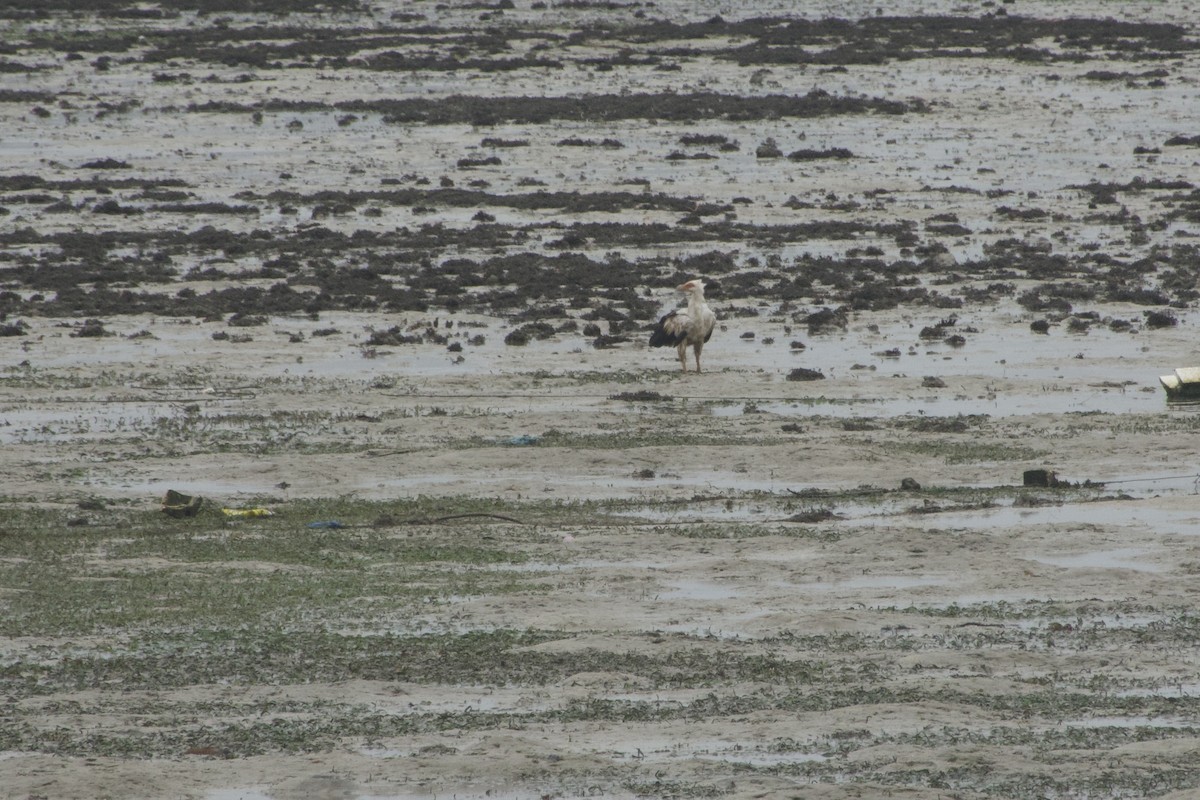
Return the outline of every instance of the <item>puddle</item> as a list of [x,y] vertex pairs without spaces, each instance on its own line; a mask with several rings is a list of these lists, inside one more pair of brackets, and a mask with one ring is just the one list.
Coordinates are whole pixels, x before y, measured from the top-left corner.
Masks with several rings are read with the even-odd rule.
[[1072,569],[1125,569],[1146,572],[1162,572],[1163,568],[1152,564],[1138,563],[1137,558],[1148,555],[1148,550],[1135,548],[1122,548],[1113,550],[1095,551],[1076,555],[1052,557],[1042,556],[1031,556],[1033,560],[1046,564]]
[[[1065,389],[1060,391],[995,397],[967,397],[917,394],[883,399],[876,397],[842,398],[809,402],[756,402],[754,406],[758,411],[783,416],[806,416],[817,414],[836,418],[979,415],[1000,417],[1047,413],[1093,412],[1119,414],[1163,411],[1163,398],[1149,393],[1084,391]],[[734,404],[713,406],[710,413],[719,417],[745,414],[745,403]]]
[[[834,516],[815,523],[823,526],[844,525],[885,518],[889,524],[918,526],[927,529],[982,531],[1018,527],[1087,525],[1137,527],[1162,535],[1200,536],[1200,512],[1157,508],[1131,500],[1115,502],[1095,501],[1071,502],[1040,506],[1016,506],[1009,500],[984,508],[913,513],[912,509],[921,507],[921,496],[913,494],[880,495],[869,502],[847,502],[841,499],[824,502],[817,498],[800,501],[798,497],[777,495],[733,502],[725,500],[695,501],[685,506],[653,504],[619,511],[615,515],[660,523],[700,524],[724,521],[787,521],[792,517],[815,511],[830,511]],[[1193,477],[1174,480],[1175,490],[1170,479],[1132,485],[1120,492],[1133,496],[1194,491]],[[1014,493],[1025,491],[1014,487]]]
[[[649,495],[676,488],[681,495],[722,496],[732,493],[743,494],[762,493],[774,498],[796,500],[795,496],[782,494],[795,483],[782,479],[748,477],[742,472],[716,472],[710,469],[677,472],[654,479],[616,476],[604,473],[588,474],[584,472],[556,475],[553,482],[546,482],[544,472],[511,468],[502,471],[468,475],[450,472],[431,472],[397,477],[383,476],[371,486],[375,489],[403,489],[417,494],[431,490],[475,492],[482,486],[494,492],[531,483],[541,486],[545,496],[614,498],[614,493],[600,490],[622,490],[620,500],[643,501],[647,505],[615,509],[610,513],[643,521],[669,523],[725,521],[761,520],[761,516],[774,514],[778,501],[749,502],[717,500],[665,503],[646,500]],[[832,484],[828,487],[816,486],[812,488],[838,488]]]
[[678,599],[710,601],[735,599],[743,596],[745,592],[739,589],[710,581],[696,580],[675,580],[668,584],[670,588],[657,594],[657,599]]
[[943,512],[921,516],[932,527],[960,530],[988,530],[1012,527],[1091,525],[1101,526],[1138,527],[1163,535],[1200,535],[1200,526],[1196,512],[1164,510],[1126,501],[1117,503],[1072,503],[1060,505],[1031,507],[1001,506],[985,509],[957,512]]
[[[545,476],[542,472],[510,470],[491,475],[473,474],[467,475],[452,473],[433,474],[429,473],[382,480],[377,485],[388,488],[414,490],[428,490],[432,488],[451,488],[463,485],[470,486],[472,491],[481,486],[487,486],[499,489],[512,485],[545,482]],[[632,477],[624,478],[604,474],[600,475],[556,475],[553,487],[546,489],[565,496],[583,496],[598,488],[625,489],[645,489],[648,482],[644,479]]]
[[1104,486],[1136,496],[1160,492],[1200,494],[1200,472],[1187,473],[1182,470],[1173,474],[1153,473],[1133,473],[1106,481]]

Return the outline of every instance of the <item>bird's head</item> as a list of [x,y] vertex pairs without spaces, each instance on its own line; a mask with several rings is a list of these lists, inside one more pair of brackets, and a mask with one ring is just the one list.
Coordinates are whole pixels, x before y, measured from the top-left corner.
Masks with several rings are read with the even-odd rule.
[[677,287],[677,291],[687,294],[695,293],[702,297],[704,293],[705,283],[700,279],[693,279]]

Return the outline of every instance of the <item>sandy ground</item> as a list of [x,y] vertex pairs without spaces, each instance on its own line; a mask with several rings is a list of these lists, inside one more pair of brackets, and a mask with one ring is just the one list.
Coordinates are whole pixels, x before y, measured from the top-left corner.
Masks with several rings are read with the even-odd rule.
[[[1195,648],[1149,632],[1175,629],[1196,600],[1193,580],[1200,558],[1194,467],[1194,411],[1167,409],[1154,374],[1191,353],[1187,328],[1136,336],[1137,348],[1106,366],[1007,358],[1004,377],[975,375],[971,359],[932,351],[843,378],[800,384],[738,358],[738,339],[716,338],[707,373],[680,376],[663,352],[634,347],[583,356],[566,349],[497,354],[497,361],[405,372],[400,355],[363,359],[348,341],[265,360],[251,343],[208,354],[201,382],[183,385],[164,344],[205,350],[208,328],[129,320],[162,333],[129,349],[125,360],[93,353],[45,320],[28,340],[27,357],[71,388],[5,385],[3,458],[9,498],[63,505],[86,497],[123,498],[151,514],[166,487],[199,494],[229,506],[263,503],[284,510],[290,498],[336,496],[385,499],[414,494],[486,496],[509,502],[588,499],[624,507],[630,523],[540,525],[536,562],[519,569],[550,576],[541,592],[465,597],[374,626],[385,631],[551,630],[569,635],[535,650],[654,655],[691,648],[832,661],[852,685],[877,668],[879,694],[821,711],[794,707],[805,692],[830,691],[831,685],[747,680],[671,688],[629,672],[581,671],[547,685],[449,685],[361,680],[324,685],[208,686],[126,695],[122,703],[221,700],[345,704],[381,714],[527,714],[604,701],[660,709],[763,696],[776,700],[752,711],[649,721],[545,721],[343,742],[334,752],[222,759],[190,754],[164,761],[7,752],[5,796],[265,798],[687,795],[845,797],[946,797],[942,789],[894,786],[890,776],[964,772],[959,797],[993,796],[989,787],[1041,780],[1090,787],[1099,761],[1118,774],[1190,770],[1200,749],[1193,703],[1169,704],[1196,692]],[[100,688],[24,700],[22,710],[47,709],[46,724],[118,733],[139,717],[121,713],[113,690]],[[1019,710],[998,699],[1026,697],[1033,686],[1070,696],[1098,683],[1168,704],[1152,714],[1092,711],[1089,704]],[[1052,467],[1064,481],[1109,483],[1066,496],[1020,488],[981,509],[959,497],[896,491],[907,476],[928,489],[1018,486],[1024,468]],[[992,404],[970,431],[918,436],[947,450],[913,448],[911,422],[948,394],[950,407]],[[1120,734],[1121,743],[1048,758],[1037,731],[1165,732],[1163,739]],[[304,408],[320,408],[320,423],[293,430],[262,421]],[[319,452],[254,454],[262,443],[290,434]],[[691,447],[640,439],[664,431],[718,439]],[[633,404],[610,396],[649,387],[673,400]],[[244,447],[215,453],[203,444],[222,430],[247,442]],[[846,653],[807,643],[809,637],[866,642]],[[1071,406],[1060,413],[1006,413],[1032,401]],[[178,424],[206,432],[156,442],[155,432]],[[815,525],[784,521],[814,508],[836,515]],[[71,703],[115,708],[109,717],[63,712]],[[1019,448],[1015,453],[953,457],[964,447]],[[921,389],[919,376],[937,367],[948,388]],[[9,642],[8,653],[29,656],[49,642]],[[945,743],[914,742],[921,731],[955,731]],[[872,745],[838,753],[839,737],[866,737]],[[864,485],[893,491],[859,502],[851,490]],[[353,374],[320,375],[340,360],[355,359]],[[913,407],[888,416],[874,411],[899,397]],[[1084,381],[1111,368],[1129,385]],[[1003,742],[1005,729],[1035,736],[1019,746]],[[833,500],[801,496],[814,488],[839,493]],[[601,438],[558,446],[554,435]],[[852,333],[828,345],[835,353],[858,338]],[[997,697],[991,711],[963,697]],[[631,383],[607,378],[634,370],[642,377]],[[520,435],[538,439],[533,447],[509,444]],[[803,363],[819,363],[819,339]]]
[[[272,317],[242,342],[213,340],[226,321],[110,314],[105,337],[77,337],[79,318],[28,316],[25,334],[0,340],[0,474],[9,507],[71,508],[90,497],[150,515],[170,488],[234,508],[314,499],[491,498],[506,512],[545,501],[594,502],[598,519],[456,528],[453,535],[502,540],[531,559],[512,570],[536,577],[536,590],[469,594],[372,621],[363,635],[541,630],[562,635],[504,655],[583,665],[546,683],[371,680],[273,684],[234,680],[152,691],[97,685],[66,692],[14,691],[5,703],[5,726],[119,738],[147,728],[218,731],[254,722],[210,705],[285,709],[291,703],[429,723],[418,733],[346,736],[322,752],[277,751],[235,758],[204,750],[127,757],[11,747],[0,752],[2,798],[427,798],[432,797],[1193,798],[1200,789],[1200,672],[1195,645],[1200,518],[1195,410],[1167,407],[1157,377],[1195,362],[1195,311],[1181,306],[1176,327],[1149,329],[1140,305],[1092,302],[1096,324],[1072,334],[1064,316],[1044,335],[1029,330],[1035,315],[1006,297],[954,309],[963,348],[918,337],[949,312],[928,307],[852,313],[845,330],[811,336],[774,297],[727,300],[701,374],[679,375],[673,354],[635,341],[605,350],[572,333],[514,348],[502,343],[515,320],[481,314],[349,312]],[[291,171],[307,189],[344,187],[352,165],[376,175],[445,174],[485,136],[531,137],[534,144],[485,174],[499,194],[534,176],[551,188],[612,188],[634,175],[664,191],[719,200],[750,196],[739,217],[763,225],[827,218],[826,194],[858,199],[862,219],[920,221],[947,212],[975,233],[950,239],[950,256],[967,262],[1001,239],[1045,243],[1070,256],[1097,247],[1127,260],[1194,239],[1196,223],[1163,215],[1163,193],[1122,193],[1125,211],[1163,222],[1135,241],[1121,225],[1096,220],[1079,184],[1196,177],[1195,147],[1135,155],[1175,134],[1195,135],[1200,60],[1191,52],[1170,61],[1166,86],[1083,80],[1097,64],[917,59],[831,72],[780,66],[752,89],[744,70],[695,55],[684,72],[561,73],[555,93],[674,88],[922,96],[935,114],[706,124],[742,142],[742,152],[710,164],[666,164],[681,126],[560,124],[549,138],[531,126],[395,128],[372,116],[342,130],[331,113],[279,112],[257,125],[238,115],[176,113],[186,101],[444,95],[463,90],[462,75],[293,74],[241,86],[231,66],[209,84],[155,82],[137,62],[100,77],[78,60],[21,79],[28,88],[79,92],[76,105],[139,96],[143,112],[45,121],[4,103],[4,172],[64,177],[84,158],[131,158],[139,175],[182,177],[205,199],[228,202]],[[7,231],[199,229],[204,224],[292,231],[312,220],[267,208],[256,218],[58,215],[11,203]],[[82,636],[5,638],[1,655],[6,670],[129,645],[129,630]],[[755,659],[792,667],[670,683],[628,666],[641,656],[654,664]],[[370,333],[399,325],[423,331],[436,321],[461,338],[483,332],[487,343],[455,353],[440,345],[366,346]],[[839,166],[759,164],[753,145],[770,135],[789,148],[847,146],[860,158]],[[893,259],[898,243],[864,238],[730,248],[742,263],[875,245]],[[667,212],[580,213],[492,208],[502,225],[668,219]],[[414,223],[406,208],[322,219],[330,230],[389,230]],[[476,94],[534,94],[545,76],[472,74]],[[620,157],[551,146],[552,139],[575,133],[623,140]],[[1023,471],[1041,468],[1076,486],[1064,492],[1021,488]],[[1070,3],[1025,13],[1133,14],[1124,4]],[[1193,24],[1185,3],[1140,7],[1143,19]],[[201,252],[179,270],[216,264],[234,273],[262,266]],[[474,209],[438,208],[425,221],[468,229]],[[479,4],[445,4],[441,23],[476,24]],[[1052,209],[1049,219],[997,219],[997,204]],[[677,259],[712,246],[695,243],[623,255]],[[922,275],[947,294],[987,282]],[[138,708],[159,704],[189,710],[173,724]],[[647,282],[665,311],[677,302],[668,285]],[[787,381],[796,366],[822,371],[824,381]],[[911,13],[961,13],[949,4],[912,4]],[[474,710],[479,717],[437,728],[430,720]],[[640,390],[667,396],[637,403],[619,395]],[[790,195],[819,205],[788,209]],[[1018,291],[1040,282],[1017,274]],[[700,13],[738,13],[713,3]]]

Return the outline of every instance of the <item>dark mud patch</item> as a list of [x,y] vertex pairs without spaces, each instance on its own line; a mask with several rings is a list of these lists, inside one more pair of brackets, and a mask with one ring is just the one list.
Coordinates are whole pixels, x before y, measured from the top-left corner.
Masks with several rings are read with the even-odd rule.
[[0,9],[0,19],[48,19],[58,16],[78,17],[107,16],[127,20],[156,20],[177,18],[180,12],[194,12],[201,15],[220,13],[251,13],[282,14],[327,13],[331,11],[366,11],[366,6],[358,0],[227,0],[177,0],[170,9],[147,8],[143,4],[126,0],[7,0]]
[[[753,268],[718,251],[686,258],[598,259],[576,252],[548,253],[520,252],[489,258],[444,258],[447,243],[478,247],[541,238],[546,230],[487,225],[483,231],[448,231],[437,226],[389,233],[347,235],[315,227],[291,235],[262,233],[254,238],[209,227],[193,233],[163,232],[40,235],[27,229],[0,236],[0,244],[27,252],[1,269],[0,312],[16,315],[98,316],[114,313],[151,313],[200,317],[262,310],[277,313],[317,313],[324,310],[424,310],[431,308],[505,314],[523,310],[532,302],[565,304],[584,312],[598,301],[616,305],[631,319],[650,319],[659,305],[644,298],[643,288],[677,284],[697,273],[720,279],[723,297],[870,310],[910,307],[959,308],[966,302],[1014,295],[1013,278],[1041,281],[1016,298],[1030,312],[1071,313],[1079,303],[1121,302],[1164,307],[1194,302],[1200,275],[1196,245],[1181,245],[1158,254],[1154,260],[1121,260],[1097,253],[1073,257],[1044,252],[1017,242],[991,248],[986,258],[955,263],[945,271],[957,281],[987,282],[987,287],[930,286],[931,265],[926,261],[811,257]],[[713,222],[696,228],[613,224],[574,225],[558,232],[566,247],[587,243],[593,247],[660,246],[666,243],[709,243],[718,248],[730,242],[753,242],[768,247],[820,238],[895,235],[898,231],[848,223],[764,227]],[[215,286],[210,292],[168,289],[179,280],[227,281],[235,276],[218,268],[181,272],[178,264],[197,258],[251,259],[262,266],[236,277],[275,281],[271,286]],[[838,323],[817,313],[804,321],[812,330]]]
[[[0,235],[0,313],[98,318],[123,312],[208,317],[251,313],[318,314],[325,310],[466,311],[514,316],[538,306],[565,308],[559,322],[579,317],[596,328],[582,334],[605,346],[618,342],[624,325],[652,318],[662,303],[651,292],[701,273],[721,282],[722,301],[773,304],[812,332],[844,328],[848,313],[905,307],[947,309],[1014,296],[1026,310],[1057,322],[1093,303],[1130,302],[1161,312],[1196,302],[1200,277],[1198,250],[1183,230],[1162,244],[1163,231],[1200,222],[1200,197],[1190,181],[1151,174],[1084,180],[1064,187],[1090,206],[1083,220],[1007,185],[925,185],[932,212],[923,226],[888,213],[895,188],[883,185],[860,195],[818,190],[779,198],[663,191],[675,178],[627,177],[606,187],[560,188],[516,170],[519,159],[549,145],[587,151],[635,170],[666,159],[679,171],[721,168],[741,156],[738,140],[713,126],[849,115],[943,114],[923,99],[847,94],[808,85],[805,92],[646,91],[568,93],[324,98],[289,91],[244,101],[218,87],[256,84],[281,71],[403,71],[417,76],[459,70],[530,74],[546,85],[567,66],[612,73],[733,61],[740,65],[817,64],[846,71],[846,65],[936,59],[1107,62],[1082,76],[1093,85],[1140,83],[1171,77],[1156,61],[1195,52],[1196,37],[1178,25],[1090,19],[1037,19],[996,12],[978,17],[905,16],[815,20],[768,17],[666,22],[648,8],[562,5],[554,26],[443,24],[441,6],[368,26],[353,23],[362,4],[259,0],[237,8],[249,22],[218,16],[234,9],[225,0],[197,0],[131,19],[129,30],[114,31],[97,16],[147,10],[130,2],[14,1],[3,6],[8,15],[70,20],[71,36],[32,26],[13,47],[42,59],[49,74],[82,61],[98,76],[96,96],[5,90],[0,101],[55,109],[31,123],[49,126],[58,113],[99,122],[144,113],[175,118],[193,113],[239,113],[262,125],[265,115],[330,114],[341,136],[372,118],[401,126],[518,124],[542,129],[476,137],[483,153],[457,151],[431,172],[384,172],[375,188],[363,187],[364,166],[350,167],[350,189],[308,191],[267,184],[221,192],[200,173],[193,179],[146,175],[137,158],[102,154],[0,177],[0,212],[21,219]],[[669,137],[680,149],[635,157],[626,137],[563,135],[560,126],[645,121],[676,124]],[[786,151],[769,135],[754,149],[755,160],[825,161],[830,174],[874,157],[829,144]],[[1022,236],[1021,229],[1082,223],[1103,229],[1131,247],[1063,247]],[[102,79],[140,77],[188,98],[186,104],[146,107],[144,99],[115,92]],[[936,213],[964,196],[997,201],[987,219]],[[172,15],[195,12],[195,24],[184,28],[158,24]],[[949,250],[983,233],[975,257]],[[593,44],[619,40],[622,51],[597,58]],[[448,224],[448,212],[468,210],[472,225]],[[624,318],[587,320],[587,313],[615,308]],[[436,169],[467,172],[463,188]],[[387,228],[378,221],[398,212],[406,223]],[[758,90],[771,75],[768,68],[749,77]],[[270,16],[324,12],[319,20]],[[1188,136],[1163,137],[1166,144],[1192,145]],[[497,19],[517,8],[480,8]]]
[[[764,17],[729,21],[716,17],[692,24],[622,17],[617,6],[602,25],[584,21],[572,31],[568,14],[566,31],[543,31],[522,26],[495,26],[484,32],[439,25],[434,19],[421,26],[383,26],[345,30],[333,38],[322,30],[286,25],[264,25],[252,34],[235,27],[158,31],[139,58],[152,65],[183,59],[196,63],[266,70],[294,69],[323,70],[363,69],[382,72],[559,70],[570,66],[604,72],[626,69],[680,70],[678,58],[694,54],[697,48],[745,66],[795,64],[850,66],[920,58],[995,58],[1044,62],[1098,60],[1116,58],[1161,59],[1195,51],[1198,43],[1179,25],[1085,18],[1043,19],[998,12],[979,16],[890,16],[852,20],[836,18],[813,20]],[[236,8],[222,0],[197,1],[174,8],[208,13],[247,12],[303,13],[326,10],[352,11],[362,7],[357,2],[319,3],[263,0]],[[118,3],[101,6],[58,0],[53,4],[15,2],[6,7],[10,16],[49,14],[56,11],[82,16],[85,12],[127,13],[136,7]],[[101,41],[74,41],[73,50],[123,52],[135,47],[135,38],[110,34]],[[598,40],[625,45],[618,54],[598,57],[585,46]],[[665,53],[656,46],[666,41],[676,46]],[[569,11],[572,4],[556,4],[559,11]],[[52,42],[38,39],[39,46],[50,46]]]
[[695,121],[713,119],[740,121],[787,118],[816,118],[831,115],[877,113],[893,115],[926,111],[924,102],[838,96],[818,88],[800,96],[775,95],[758,97],[711,93],[644,93],[624,95],[588,95],[580,97],[556,97],[540,96],[496,97],[457,95],[435,99],[349,100],[331,104],[310,100],[271,100],[252,105],[223,101],[190,103],[186,110],[193,113],[319,112],[342,111],[379,114],[388,123],[403,125],[444,125],[465,123],[480,126],[508,124],[545,124],[562,120],[601,122],[640,120]]
[[[754,41],[719,53],[743,66],[799,64],[828,65],[882,64],[888,61],[921,58],[996,58],[1042,62],[1091,60],[1115,55],[1145,59],[1175,57],[1181,53],[1194,52],[1200,44],[1180,25],[1080,18],[1064,19],[1041,19],[1005,14],[1003,9],[996,13],[977,17],[937,16],[892,16],[854,20],[832,18],[820,20],[765,19],[685,25],[662,22],[636,29],[629,38],[639,40],[703,38],[721,36],[749,37]],[[1046,41],[1056,42],[1053,50],[1039,44]]]

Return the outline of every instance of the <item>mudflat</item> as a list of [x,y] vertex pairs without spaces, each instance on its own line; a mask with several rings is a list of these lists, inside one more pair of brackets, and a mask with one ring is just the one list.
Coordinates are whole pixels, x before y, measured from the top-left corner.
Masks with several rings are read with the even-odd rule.
[[[118,4],[103,15],[67,1],[5,6],[0,103],[0,682],[0,797],[423,798],[437,797],[1190,798],[1199,787],[1197,413],[1167,401],[1158,377],[1196,364],[1200,37],[1186,5],[1169,1],[1133,11],[1110,3],[858,6],[672,3],[386,3]],[[673,350],[647,347],[650,325],[682,300],[674,286],[702,276],[719,322],[699,372],[681,373]],[[168,489],[201,501],[177,516],[163,510]]]

